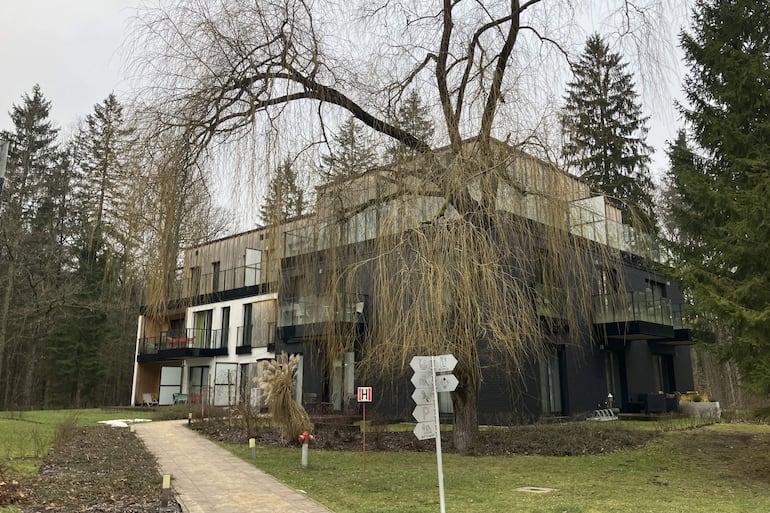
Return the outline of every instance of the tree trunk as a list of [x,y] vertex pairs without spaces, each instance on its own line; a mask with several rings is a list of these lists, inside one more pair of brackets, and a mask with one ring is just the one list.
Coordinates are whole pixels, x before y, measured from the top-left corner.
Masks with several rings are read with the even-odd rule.
[[[7,401],[7,393],[10,386],[7,370],[5,364],[7,340],[7,330],[10,305],[14,289],[15,263],[12,259],[8,261],[6,270],[7,274],[6,286],[2,298],[2,305],[0,305],[0,384],[6,391],[6,397],[3,398],[2,408],[6,408],[8,404]],[[2,385],[4,379],[6,385]]]
[[452,394],[452,398],[454,413],[454,421],[453,440],[455,448],[460,454],[467,455],[474,454],[476,449],[478,438],[479,429],[478,418],[478,387],[469,377],[455,372],[460,382],[457,388]]

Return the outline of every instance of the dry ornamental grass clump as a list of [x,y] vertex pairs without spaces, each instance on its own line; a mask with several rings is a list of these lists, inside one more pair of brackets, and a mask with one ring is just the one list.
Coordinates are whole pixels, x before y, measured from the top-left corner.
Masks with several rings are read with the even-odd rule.
[[274,360],[261,363],[262,371],[258,383],[265,396],[265,400],[273,425],[279,428],[283,437],[294,438],[304,431],[311,431],[313,426],[307,412],[294,398],[294,378],[300,358],[296,355],[288,355],[282,352]]

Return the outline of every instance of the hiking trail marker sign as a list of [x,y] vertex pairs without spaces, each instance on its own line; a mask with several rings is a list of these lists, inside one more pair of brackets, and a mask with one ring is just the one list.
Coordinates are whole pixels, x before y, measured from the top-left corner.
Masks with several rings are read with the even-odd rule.
[[410,362],[410,367],[415,371],[410,381],[415,387],[412,397],[416,404],[413,415],[417,423],[413,431],[416,437],[420,440],[436,439],[436,448],[440,502],[440,513],[446,513],[443,477],[443,470],[438,399],[438,392],[450,392],[455,390],[459,383],[458,379],[451,373],[457,363],[457,359],[451,354],[435,356],[414,356]]

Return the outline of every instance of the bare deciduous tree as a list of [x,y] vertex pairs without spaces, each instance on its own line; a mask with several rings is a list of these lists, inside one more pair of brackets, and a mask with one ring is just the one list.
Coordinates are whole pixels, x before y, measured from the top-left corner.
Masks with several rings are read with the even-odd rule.
[[[570,1],[539,0],[496,2],[445,0],[438,2],[382,1],[352,10],[344,4],[298,0],[216,1],[191,0],[143,12],[137,20],[134,48],[138,71],[151,78],[139,99],[155,106],[154,124],[180,132],[190,163],[200,163],[214,144],[235,143],[261,131],[256,128],[287,116],[299,116],[297,137],[305,141],[324,141],[326,125],[350,114],[378,134],[415,151],[419,159],[388,171],[389,197],[380,198],[378,240],[384,241],[371,262],[349,264],[341,254],[336,279],[327,279],[332,292],[343,293],[353,288],[362,265],[374,266],[376,297],[372,299],[378,324],[364,353],[382,370],[403,369],[414,354],[456,353],[460,386],[454,394],[456,448],[463,453],[473,450],[478,428],[476,409],[479,384],[483,377],[480,345],[511,370],[521,371],[524,360],[540,350],[549,335],[529,286],[534,275],[550,277],[549,286],[563,289],[551,303],[554,317],[564,319],[573,335],[588,326],[591,288],[600,256],[564,228],[573,192],[558,171],[535,161],[510,148],[503,152],[493,136],[515,131],[510,116],[533,111],[531,99],[538,93],[527,77],[541,66],[543,53],[571,54],[567,34],[574,28],[575,8]],[[392,122],[405,92],[418,87],[440,116],[435,139],[447,144],[440,151]],[[652,26],[647,19],[662,2],[653,0],[640,3],[616,1],[621,23],[618,32],[640,42],[649,41],[638,29]],[[338,201],[329,218],[339,225],[361,213],[362,206]],[[328,359],[351,347],[347,335],[331,333],[325,339]],[[417,205],[428,212],[413,223],[403,222]],[[501,210],[500,199],[518,198],[520,205]],[[529,219],[509,214],[527,212]],[[335,244],[324,244],[333,253]]]

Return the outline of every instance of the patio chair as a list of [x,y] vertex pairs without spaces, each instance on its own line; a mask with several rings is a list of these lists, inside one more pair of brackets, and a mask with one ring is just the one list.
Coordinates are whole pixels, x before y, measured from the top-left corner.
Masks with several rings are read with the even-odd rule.
[[142,395],[143,401],[143,405],[152,407],[153,406],[158,406],[159,404],[158,400],[153,398],[152,394],[150,393],[143,393]]

